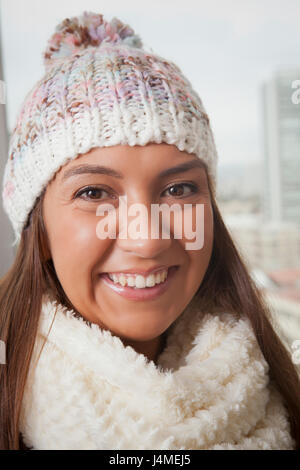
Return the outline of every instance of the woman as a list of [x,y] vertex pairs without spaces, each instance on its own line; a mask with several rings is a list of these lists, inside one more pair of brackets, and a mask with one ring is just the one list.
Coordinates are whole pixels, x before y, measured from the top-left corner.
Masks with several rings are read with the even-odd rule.
[[[115,18],[109,23],[100,15],[85,12],[81,17],[63,20],[50,40],[45,55],[45,75],[26,97],[11,139],[9,155],[3,182],[3,204],[14,228],[18,245],[15,263],[1,281],[0,304],[0,332],[7,349],[7,363],[1,366],[0,424],[2,449],[294,449],[300,446],[300,385],[297,371],[277,334],[270,314],[223,222],[215,200],[217,155],[209,121],[200,99],[176,65],[144,50],[140,38],[128,27]],[[154,204],[175,209],[167,223],[164,217],[157,238],[151,233]],[[188,228],[200,241],[193,245]],[[141,211],[137,223],[135,203]],[[124,201],[130,210],[123,212]]]

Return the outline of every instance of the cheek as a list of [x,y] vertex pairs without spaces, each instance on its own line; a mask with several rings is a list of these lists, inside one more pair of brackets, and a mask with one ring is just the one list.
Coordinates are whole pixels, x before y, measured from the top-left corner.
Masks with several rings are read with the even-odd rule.
[[204,203],[206,204],[198,204],[198,206],[184,208],[182,215],[182,224],[180,224],[180,219],[174,220],[173,233],[177,231],[182,234],[180,241],[187,253],[187,254],[200,259],[210,257],[213,241],[213,212],[210,204]]
[[60,282],[65,285],[72,281],[79,280],[84,284],[91,276],[91,271],[97,263],[100,263],[103,255],[106,249],[107,240],[98,240],[96,233],[96,217],[89,214],[83,214],[75,211],[70,213],[60,215],[50,229],[49,234],[53,262]]
[[[185,237],[181,240],[182,246],[185,251],[186,257],[186,270],[185,274],[186,278],[186,285],[189,290],[189,294],[194,293],[199,287],[207,270],[211,257],[213,246],[214,229],[213,220],[213,212],[210,204],[205,204],[203,214],[200,210],[198,213],[198,217],[196,217],[196,210],[194,207],[190,214],[190,223],[192,223],[193,231],[193,238],[189,238]],[[186,247],[193,245],[193,249]],[[202,248],[197,248],[198,245]]]

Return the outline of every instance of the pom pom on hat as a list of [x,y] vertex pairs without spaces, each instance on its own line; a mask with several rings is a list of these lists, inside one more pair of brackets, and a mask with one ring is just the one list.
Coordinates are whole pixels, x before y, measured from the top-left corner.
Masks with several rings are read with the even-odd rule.
[[143,44],[139,36],[135,34],[134,30],[130,26],[125,24],[115,17],[109,22],[103,19],[103,15],[85,11],[81,16],[63,20],[56,28],[55,32],[48,42],[47,47],[43,55],[44,60],[44,64],[47,70],[57,59],[63,59],[77,52],[91,46],[98,47],[103,43],[109,43],[114,44],[121,43],[128,46],[143,49]]

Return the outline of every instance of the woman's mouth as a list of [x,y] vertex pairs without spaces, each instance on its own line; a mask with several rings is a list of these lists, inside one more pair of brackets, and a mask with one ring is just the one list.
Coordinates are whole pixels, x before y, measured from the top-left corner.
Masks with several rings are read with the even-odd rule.
[[103,279],[104,283],[115,292],[128,299],[137,300],[150,300],[155,299],[162,294],[168,289],[179,266],[172,266],[172,267],[146,277],[140,275],[126,274],[121,273],[117,275],[116,274],[104,273],[100,274],[101,279]]

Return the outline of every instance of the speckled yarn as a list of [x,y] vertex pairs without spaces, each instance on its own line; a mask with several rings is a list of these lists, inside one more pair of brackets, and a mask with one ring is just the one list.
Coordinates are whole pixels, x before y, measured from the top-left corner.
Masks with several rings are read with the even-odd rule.
[[103,19],[103,15],[84,12],[82,16],[65,20],[57,26],[55,34],[51,38],[44,53],[45,73],[28,94],[23,103],[10,139],[8,160],[4,172],[2,195],[4,208],[12,223],[15,234],[14,245],[19,242],[21,233],[39,195],[62,165],[95,147],[106,147],[118,145],[145,145],[149,143],[166,143],[175,145],[179,150],[193,153],[206,163],[215,194],[216,188],[216,178],[217,154],[209,120],[200,98],[177,65],[143,49],[141,40],[128,25],[115,18],[108,22]]

